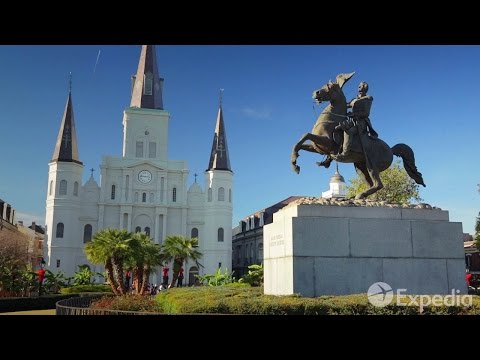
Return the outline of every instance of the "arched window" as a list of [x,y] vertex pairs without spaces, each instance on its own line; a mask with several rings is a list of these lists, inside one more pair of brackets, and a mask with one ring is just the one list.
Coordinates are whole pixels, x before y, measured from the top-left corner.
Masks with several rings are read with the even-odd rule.
[[211,202],[212,200],[212,188],[209,188],[208,191],[208,202]]
[[53,180],[50,181],[49,195],[51,196],[52,195],[53,187]]
[[167,197],[168,199],[168,196],[165,196],[165,178],[163,177],[161,177],[161,181],[160,194],[160,203],[162,203],[164,202],[164,198]]
[[146,73],[144,76],[144,95],[152,95],[153,91],[153,74],[151,73]]
[[198,283],[198,281],[196,277],[194,276],[199,274],[198,268],[196,266],[192,266],[189,270],[189,278],[188,285],[190,286],[199,284]]
[[218,242],[223,242],[224,240],[224,229],[222,228],[218,228],[218,237],[217,235]]
[[56,238],[63,238],[64,234],[64,224],[62,223],[58,223],[56,229]]
[[218,190],[218,201],[224,201],[225,195],[225,191],[223,187],[220,187]]
[[146,202],[146,195],[147,197],[146,193],[142,193],[142,202]]
[[86,243],[90,241],[91,241],[92,237],[92,226],[89,224],[88,224],[84,226],[84,231],[83,242]]
[[143,157],[143,141],[136,141],[136,157]]
[[172,191],[172,202],[176,202],[177,198],[177,190],[175,186]]
[[125,198],[126,202],[128,200],[129,188],[129,175],[126,175],[126,184],[125,188],[126,188],[125,194]]
[[59,191],[59,195],[67,195],[67,181],[65,180],[61,180],[60,185]]
[[135,202],[138,202],[139,198],[139,196],[138,192],[135,192]]
[[149,142],[149,158],[155,158],[156,156],[156,142]]
[[74,182],[74,189],[73,194],[74,196],[78,196],[78,192],[79,186],[78,182]]
[[259,227],[263,227],[264,225],[264,212],[261,212],[259,215]]
[[117,186],[113,185],[111,187],[111,200],[114,200],[115,198],[116,187]]
[[196,228],[192,228],[191,233],[191,238],[198,238],[198,229]]
[[138,226],[135,228],[135,232],[137,233],[141,232],[141,228],[142,227]]
[[232,201],[232,191],[233,190],[229,189],[229,200],[230,204]]
[[258,254],[257,258],[259,261],[263,260],[263,243],[259,243],[258,246]]
[[147,236],[150,236],[150,227],[145,227],[145,232]]

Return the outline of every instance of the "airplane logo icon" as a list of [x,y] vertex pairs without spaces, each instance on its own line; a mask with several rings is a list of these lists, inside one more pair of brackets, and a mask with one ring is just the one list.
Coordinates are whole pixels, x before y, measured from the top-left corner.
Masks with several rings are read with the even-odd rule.
[[376,282],[370,286],[367,292],[369,302],[375,306],[383,307],[391,303],[393,296],[393,292],[392,288],[389,284],[382,282]]

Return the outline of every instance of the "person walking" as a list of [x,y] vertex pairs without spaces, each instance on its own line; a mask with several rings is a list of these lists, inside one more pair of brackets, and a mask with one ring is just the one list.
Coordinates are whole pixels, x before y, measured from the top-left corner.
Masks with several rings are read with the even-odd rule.
[[166,289],[168,288],[169,276],[169,269],[168,267],[164,267],[163,270],[163,282],[162,284],[164,289]]
[[177,287],[181,287],[183,286],[184,272],[183,267],[181,267],[179,271],[178,279],[177,283]]

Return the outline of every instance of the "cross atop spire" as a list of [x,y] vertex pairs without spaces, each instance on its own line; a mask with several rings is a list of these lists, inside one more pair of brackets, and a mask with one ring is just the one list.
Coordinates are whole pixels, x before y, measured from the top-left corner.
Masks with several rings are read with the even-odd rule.
[[194,182],[197,183],[197,178],[198,174],[196,172],[194,175],[195,179]]
[[93,178],[93,172],[95,171],[94,168],[92,168],[90,169],[91,173],[91,177]]
[[222,88],[220,89],[219,98],[219,105],[220,109],[222,107],[223,93],[224,89]]
[[69,77],[69,93],[71,93],[72,87],[72,72],[70,72]]
[[159,77],[157,63],[155,45],[143,45],[141,52],[137,71],[136,75],[132,78],[132,94],[130,107],[134,107],[152,109],[163,109],[163,101],[162,97],[163,79]]

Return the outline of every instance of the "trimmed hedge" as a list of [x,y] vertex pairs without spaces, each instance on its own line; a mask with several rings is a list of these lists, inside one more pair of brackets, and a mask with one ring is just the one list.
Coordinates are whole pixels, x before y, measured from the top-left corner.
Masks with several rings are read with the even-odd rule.
[[55,309],[56,302],[62,300],[73,297],[77,297],[80,295],[76,294],[65,295],[59,294],[52,294],[50,295],[43,295],[40,297],[20,297],[0,298],[0,313],[7,312],[26,311],[30,310],[34,310]]
[[[215,313],[220,314],[247,314],[270,315],[365,315],[373,314],[380,315],[419,315],[419,306],[397,306],[395,297],[390,305],[383,307],[377,307],[370,304],[366,294],[359,294],[343,296],[323,296],[315,298],[303,298],[299,296],[281,296],[263,295],[263,288],[248,288],[221,286],[223,287],[197,287],[169,289],[158,294],[156,298],[160,311],[167,314]],[[423,314],[480,314],[480,300],[479,296],[474,296],[473,306],[469,307],[460,306],[428,306],[423,309]]]
[[112,293],[112,288],[108,285],[76,285],[78,286],[73,286],[65,288],[61,288],[60,291],[61,294],[69,294],[90,293],[92,292],[97,293]]

